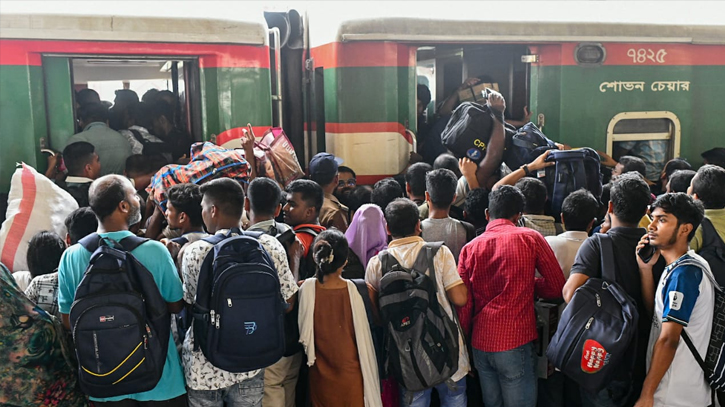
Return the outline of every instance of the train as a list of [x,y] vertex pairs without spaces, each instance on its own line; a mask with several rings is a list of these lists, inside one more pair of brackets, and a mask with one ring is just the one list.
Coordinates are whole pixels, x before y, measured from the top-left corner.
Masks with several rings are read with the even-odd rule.
[[133,88],[134,83],[162,83],[180,98],[183,123],[196,141],[211,141],[230,148],[238,147],[243,128],[250,122],[258,137],[271,126],[282,127],[293,144],[303,167],[315,153],[327,150],[356,171],[358,184],[369,184],[406,169],[411,151],[416,151],[418,83],[427,84],[433,97],[425,112],[432,121],[436,114],[436,102],[458,91],[467,77],[490,77],[507,100],[507,117],[522,120],[527,108],[531,119],[549,138],[571,146],[588,146],[615,156],[633,143],[658,144],[661,161],[650,170],[657,172],[668,158],[683,157],[698,166],[701,152],[725,145],[725,80],[725,26],[687,26],[619,23],[486,21],[401,17],[336,19],[326,15],[288,10],[260,12],[233,21],[198,17],[190,18],[23,14],[0,14],[0,175],[0,194],[6,195],[16,163],[22,161],[43,171],[46,163],[45,150],[62,150],[67,139],[76,131],[75,91],[112,82],[123,88]]

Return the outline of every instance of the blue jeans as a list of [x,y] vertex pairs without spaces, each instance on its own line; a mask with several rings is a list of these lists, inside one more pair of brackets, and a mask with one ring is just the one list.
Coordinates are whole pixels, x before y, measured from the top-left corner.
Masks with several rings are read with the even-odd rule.
[[261,407],[264,390],[264,369],[261,372],[252,378],[241,382],[229,387],[215,390],[199,390],[187,389],[189,407]]
[[[451,391],[445,383],[435,386],[439,396],[441,407],[467,407],[466,384],[466,379],[465,377],[456,382],[456,391]],[[407,391],[401,387],[401,407],[430,407],[432,389],[433,388],[413,393],[411,405],[406,404]]]
[[473,348],[474,363],[479,375],[483,396],[483,400],[486,407],[536,407],[537,399],[536,353],[532,342],[510,350],[499,352],[484,352]]
[[631,381],[612,381],[603,389],[596,393],[591,393],[581,388],[581,398],[583,407],[622,407],[633,404],[628,402],[631,395],[632,389]]

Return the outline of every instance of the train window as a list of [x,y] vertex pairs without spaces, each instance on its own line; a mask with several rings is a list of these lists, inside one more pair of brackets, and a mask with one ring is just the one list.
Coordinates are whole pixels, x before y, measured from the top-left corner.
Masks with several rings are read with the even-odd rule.
[[601,44],[595,43],[581,43],[576,46],[574,58],[580,66],[600,66],[606,58],[606,50]]
[[647,167],[647,178],[654,181],[658,179],[665,163],[672,158],[680,156],[680,121],[674,113],[665,111],[657,112],[627,112],[616,115],[609,123],[607,134],[607,153],[616,160],[625,155],[633,155],[643,159]]

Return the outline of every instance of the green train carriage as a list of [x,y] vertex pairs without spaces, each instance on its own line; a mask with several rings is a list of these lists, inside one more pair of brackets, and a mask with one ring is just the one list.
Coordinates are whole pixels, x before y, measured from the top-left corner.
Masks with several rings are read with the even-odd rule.
[[[262,15],[246,21],[95,16],[23,15],[0,15],[0,168],[0,194],[7,194],[16,162],[23,161],[43,171],[46,166],[46,159],[41,149],[63,150],[67,139],[76,132],[75,91],[86,87],[91,80],[102,82],[114,79],[125,87],[137,79],[159,80],[182,97],[183,121],[195,140],[216,140],[233,146],[247,123],[253,123],[257,131],[262,132],[273,124],[272,78],[275,73],[270,70],[270,32]],[[278,38],[277,31],[271,38]]]
[[[449,95],[467,78],[486,75],[496,82],[507,101],[507,116],[522,120],[524,105],[532,110],[531,120],[539,125],[550,138],[574,146],[588,146],[617,156],[620,148],[651,141],[663,148],[662,161],[648,167],[649,172],[656,173],[669,158],[684,157],[697,167],[701,162],[700,153],[711,148],[725,146],[725,80],[725,26],[679,26],[619,24],[459,21],[403,18],[381,18],[345,21],[311,39],[310,60],[316,79],[322,80],[324,93],[324,126],[314,125],[310,136],[324,142],[326,150],[345,159],[346,164],[357,171],[359,180],[366,184],[404,170],[409,153],[416,147],[409,131],[416,131],[416,83],[424,83],[430,86],[434,101],[427,108],[430,117],[436,103]],[[309,23],[314,35],[317,24],[313,14]]]

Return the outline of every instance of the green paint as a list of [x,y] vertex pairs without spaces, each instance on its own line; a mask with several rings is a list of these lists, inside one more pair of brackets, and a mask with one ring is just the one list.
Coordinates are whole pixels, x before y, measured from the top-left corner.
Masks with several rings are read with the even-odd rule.
[[[686,157],[696,164],[700,162],[699,153],[713,147],[725,145],[722,130],[725,126],[725,116],[722,109],[725,104],[725,84],[722,80],[725,68],[721,66],[617,66],[593,68],[584,68],[576,66],[538,67],[532,70],[532,104],[534,115],[544,113],[546,117],[544,131],[550,138],[575,146],[589,146],[601,150],[605,149],[607,128],[611,119],[621,112],[671,111],[680,119],[681,137],[681,156]],[[639,90],[616,92],[609,88],[605,93],[599,90],[600,83],[614,81],[645,81],[644,91]],[[652,91],[651,84],[656,81],[678,81],[690,81],[690,92]]]
[[415,88],[416,84],[415,67],[346,67],[325,69],[325,116],[327,123],[397,122],[403,124],[407,121],[411,129],[415,129],[416,112]]
[[74,106],[72,90],[70,59],[63,57],[43,57],[43,69],[48,106],[47,111],[49,130],[49,146],[58,151],[62,151],[65,146],[68,139],[75,133],[76,127],[74,120]]
[[269,69],[237,68],[206,68],[201,70],[202,108],[202,120],[204,132],[204,140],[208,140],[212,134],[217,135],[231,128],[244,127],[248,122],[255,126],[272,126],[272,119],[271,82]]
[[41,172],[45,170],[45,164],[41,159],[39,138],[47,136],[47,131],[42,74],[41,68],[34,66],[22,66],[2,65],[0,69],[0,131],[0,139],[2,143],[0,150],[0,192],[5,193],[9,191],[11,177],[15,170],[15,163],[22,161],[36,168]]

